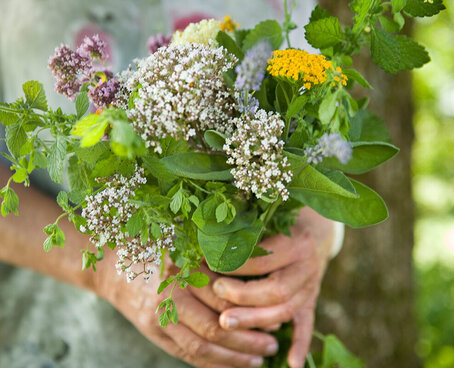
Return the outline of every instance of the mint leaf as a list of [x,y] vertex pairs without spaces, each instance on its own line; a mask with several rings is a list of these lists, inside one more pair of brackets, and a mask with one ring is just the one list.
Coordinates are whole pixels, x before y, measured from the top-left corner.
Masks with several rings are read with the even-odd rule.
[[190,285],[197,288],[200,288],[204,287],[209,284],[210,280],[210,279],[206,274],[199,272],[195,272],[193,273],[184,279],[190,284]]
[[392,13],[396,13],[401,11],[406,5],[407,4],[407,0],[391,0],[392,9]]
[[23,120],[20,120],[15,123],[6,127],[6,143],[9,150],[13,156],[18,157],[20,156],[20,151],[21,147],[25,144],[27,140],[27,136],[25,131],[22,125]]
[[407,3],[404,9],[404,11],[414,17],[429,17],[437,14],[446,8],[444,5],[442,0],[430,0],[432,1],[424,0],[407,0]]
[[24,83],[22,87],[26,97],[26,101],[31,108],[35,108],[46,112],[48,108],[45,93],[42,84],[36,81],[29,81]]
[[365,26],[365,21],[367,20],[372,8],[374,1],[372,0],[356,0],[351,2],[349,6],[355,14],[354,19],[354,25],[352,31],[355,33],[361,32]]
[[170,204],[170,208],[173,213],[176,214],[180,209],[182,205],[183,201],[183,194],[181,189],[180,189],[173,195],[172,200]]
[[172,283],[175,278],[176,277],[172,276],[170,278],[165,280],[161,282],[160,286],[158,288],[157,293],[160,294]]
[[7,104],[0,103],[0,123],[6,126],[16,123],[19,118],[17,114],[7,111],[2,110],[3,107],[5,110],[9,110],[10,106]]
[[64,247],[65,243],[65,236],[63,232],[58,226],[55,222],[54,224],[47,225],[44,229],[44,232],[48,235],[49,235],[44,242],[43,247],[46,252],[50,251],[54,245],[55,246]]
[[322,8],[318,5],[317,5],[312,12],[310,18],[309,22],[311,23],[324,18],[328,18],[332,16],[331,15],[327,10]]
[[136,237],[140,232],[145,224],[144,221],[143,217],[140,211],[130,217],[126,225],[126,229],[128,233],[131,237]]
[[3,199],[1,206],[1,213],[3,217],[6,217],[10,212],[15,213],[13,214],[18,215],[19,198],[18,197],[14,190],[8,187],[5,187],[0,191],[0,195]]
[[75,103],[75,105],[77,117],[79,119],[86,113],[89,107],[89,100],[87,92],[80,92],[76,98]]
[[50,176],[52,180],[56,183],[62,183],[64,166],[64,162],[66,154],[67,143],[64,136],[58,134],[54,143],[51,147],[49,155],[47,159],[47,168]]
[[57,202],[60,207],[64,210],[66,211],[70,210],[70,207],[68,203],[68,193],[67,193],[64,191],[60,191],[58,194],[57,198]]
[[383,30],[374,27],[371,37],[371,50],[372,58],[377,65],[384,70],[392,74],[402,71],[414,69],[422,66],[430,61],[429,55],[425,48],[405,35],[393,35]]
[[371,89],[372,87],[369,83],[357,70],[353,69],[344,69],[343,68],[342,73],[347,76],[349,80],[352,80],[356,82],[363,87]]
[[282,28],[278,22],[274,20],[267,20],[259,23],[248,33],[243,42],[243,49],[247,50],[251,48],[261,40],[268,40],[274,49],[279,49],[284,39],[283,34]]
[[341,27],[338,19],[334,17],[327,18],[323,18],[316,21],[310,23],[305,26],[306,33],[305,34],[306,40],[314,47],[319,49],[323,49],[328,47],[333,46],[343,41],[344,39]]

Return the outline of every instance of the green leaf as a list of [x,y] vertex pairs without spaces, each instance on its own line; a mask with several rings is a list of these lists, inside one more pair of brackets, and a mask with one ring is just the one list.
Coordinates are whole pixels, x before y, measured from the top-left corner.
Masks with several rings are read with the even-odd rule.
[[198,240],[209,267],[212,271],[219,272],[231,272],[237,269],[245,263],[252,253],[262,231],[263,226],[257,225],[236,232],[222,235],[209,235],[204,233],[198,229]]
[[86,162],[90,164],[94,164],[98,162],[101,157],[110,151],[109,144],[108,142],[99,142],[93,146],[87,147],[75,147],[75,152],[79,159]]
[[165,327],[168,326],[169,322],[170,322],[169,317],[166,311],[159,316],[159,323],[161,327]]
[[64,247],[65,243],[65,236],[63,232],[58,226],[56,223],[48,225],[44,228],[44,232],[49,236],[45,241],[43,245],[45,251],[47,252],[51,250],[52,246],[55,246]]
[[437,14],[447,8],[443,4],[443,0],[407,0],[407,3],[404,9],[404,11],[414,17],[429,17]]
[[17,183],[21,183],[25,181],[28,176],[28,174],[27,170],[23,168],[18,168],[12,178],[13,181]]
[[333,367],[342,368],[360,368],[365,367],[365,363],[356,357],[350,352],[349,352],[337,337],[333,335],[327,335],[324,340],[324,346],[322,355],[323,359],[323,368],[329,368]]
[[382,15],[379,15],[378,18],[383,29],[391,33],[396,33],[400,31],[400,28],[399,24],[392,19],[389,18]]
[[161,283],[158,289],[157,293],[160,294],[173,282],[174,278],[174,276],[171,276],[170,278],[163,281]]
[[401,11],[406,5],[407,4],[407,0],[391,0],[392,9],[392,13],[396,13]]
[[9,213],[13,213],[16,215],[18,215],[19,198],[18,197],[14,190],[8,187],[4,187],[0,192],[0,195],[3,199],[1,206],[1,213],[3,217],[6,217]]
[[304,95],[297,97],[290,105],[287,110],[286,117],[288,119],[290,119],[299,114],[304,107],[308,101],[308,97]]
[[409,70],[420,67],[429,62],[430,58],[428,53],[423,46],[419,44],[415,41],[404,35],[393,35],[383,30],[376,28],[374,28],[371,35],[371,50],[372,58],[376,64],[380,66],[384,70],[390,73],[394,74],[401,71]]
[[223,147],[225,143],[226,137],[225,135],[214,130],[206,130],[204,134],[204,138],[208,145],[217,150],[222,151],[223,151]]
[[293,179],[289,186],[289,189],[299,191],[299,190],[323,193],[333,194],[348,198],[357,198],[358,196],[353,192],[344,188],[344,187],[319,171],[313,167],[311,165],[307,166],[300,172],[298,176]]
[[357,70],[353,69],[343,69],[342,72],[344,74],[348,77],[349,80],[353,80],[363,87],[371,89],[372,87],[369,83]]
[[251,48],[261,40],[268,40],[274,49],[279,49],[284,39],[283,35],[283,31],[280,25],[277,21],[273,20],[267,20],[259,23],[248,33],[243,42],[243,49],[247,50]]
[[219,46],[224,46],[222,47],[226,48],[229,53],[234,55],[240,60],[244,59],[244,54],[240,47],[237,44],[233,38],[229,36],[226,32],[222,31],[218,31],[216,38],[217,43],[218,42]]
[[126,147],[132,147],[133,143],[137,136],[132,125],[127,122],[119,120],[115,120],[117,121],[113,121],[113,127],[111,132],[110,137],[112,141],[120,144]]
[[59,134],[58,134],[53,144],[50,149],[50,153],[47,159],[48,163],[47,168],[50,176],[52,180],[56,183],[62,183],[64,166],[66,154],[67,143],[65,137]]
[[373,169],[395,156],[399,151],[399,149],[390,143],[382,142],[352,142],[353,151],[353,155],[351,159],[347,164],[343,165],[335,158],[327,158],[319,165],[325,168],[340,170],[350,174],[363,174]]
[[191,179],[204,180],[210,180],[229,181],[234,178],[230,172],[231,168],[226,162],[226,156],[215,154],[192,152],[185,152],[176,155],[165,157],[161,159],[167,169],[173,174],[182,177],[186,177]]
[[257,245],[256,245],[253,250],[252,255],[251,253],[251,258],[254,258],[269,255],[273,253],[268,251],[267,251],[263,248]]
[[356,0],[351,2],[349,6],[353,10],[355,14],[354,19],[354,25],[352,31],[355,33],[362,32],[364,27],[367,26],[364,24],[370,14],[374,1],[372,0]]
[[145,224],[141,211],[140,211],[131,216],[126,225],[126,230],[131,237],[136,237],[140,232]]
[[108,126],[108,122],[107,120],[103,120],[98,123],[88,128],[81,140],[80,145],[82,148],[92,146],[99,142],[104,135],[105,131]]
[[52,248],[53,247],[52,240],[52,236],[48,236],[45,240],[43,244],[43,247],[45,252],[49,252]]
[[7,108],[5,109],[10,109],[10,106],[7,104],[0,103],[0,123],[5,126],[7,126],[16,123],[20,117],[16,114],[11,112],[6,111],[2,111],[2,107]]
[[170,319],[172,322],[172,323],[176,325],[178,322],[178,316],[177,309],[174,303],[172,306],[172,308],[170,314]]
[[381,119],[374,114],[368,110],[361,109],[356,113],[351,122],[352,124],[351,130],[349,133],[351,141],[375,142],[377,141],[390,143],[391,139],[388,131],[385,125]]
[[102,120],[103,120],[100,115],[96,114],[89,114],[75,124],[71,132],[72,135],[80,136],[84,136],[89,129],[100,122]]
[[75,105],[77,117],[77,119],[80,119],[87,111],[89,107],[89,100],[87,92],[80,92],[77,96],[75,101]]
[[142,157],[143,167],[147,169],[155,178],[168,182],[171,182],[177,179],[177,176],[172,173],[160,159],[154,156],[145,156],[147,157]]
[[100,178],[109,176],[113,174],[118,166],[120,160],[117,156],[113,155],[112,155],[107,158],[99,161],[98,161],[93,169],[91,173],[91,177],[94,178]]
[[190,284],[190,285],[197,288],[201,288],[206,286],[210,283],[210,279],[206,274],[199,272],[195,272],[193,273],[184,279]]
[[181,208],[183,201],[183,194],[181,189],[180,189],[173,195],[172,200],[170,204],[170,208],[171,210],[174,214],[178,213]]
[[339,43],[344,41],[343,33],[338,19],[334,17],[330,17],[328,18],[323,18],[316,21],[310,23],[305,26],[305,36],[307,41],[315,48],[322,49],[337,45]]
[[291,197],[307,205],[323,216],[332,220],[342,222],[354,228],[358,228],[377,224],[385,220],[388,216],[388,210],[383,200],[376,192],[364,185],[352,179],[350,179],[359,197],[360,198],[350,198],[331,193],[310,190],[294,189],[290,188],[290,193]]
[[217,206],[216,211],[216,219],[218,223],[220,223],[224,221],[227,217],[228,213],[228,206],[226,202],[222,202],[221,204]]
[[319,118],[323,125],[329,125],[335,114],[337,107],[338,98],[338,94],[336,91],[335,93],[329,94],[323,99],[321,105],[320,103],[319,112]]
[[31,108],[35,108],[46,112],[48,108],[45,93],[42,84],[36,81],[29,81],[24,83],[22,87],[26,97],[26,101]]
[[60,207],[64,210],[66,211],[66,210],[70,209],[68,202],[68,193],[64,191],[60,191],[57,196],[57,202]]
[[310,18],[310,23],[314,22],[318,20],[331,17],[331,14],[326,10],[317,5],[312,12]]
[[25,131],[22,125],[22,119],[13,124],[6,126],[6,143],[9,150],[12,155],[19,158],[21,147],[27,142],[27,136]]

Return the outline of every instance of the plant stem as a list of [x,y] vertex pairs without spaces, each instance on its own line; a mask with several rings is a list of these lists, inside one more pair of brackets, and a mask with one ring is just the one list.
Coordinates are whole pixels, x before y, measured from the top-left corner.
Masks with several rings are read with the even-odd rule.
[[306,359],[309,366],[309,368],[316,368],[316,367],[315,363],[311,354],[310,353],[308,354]]

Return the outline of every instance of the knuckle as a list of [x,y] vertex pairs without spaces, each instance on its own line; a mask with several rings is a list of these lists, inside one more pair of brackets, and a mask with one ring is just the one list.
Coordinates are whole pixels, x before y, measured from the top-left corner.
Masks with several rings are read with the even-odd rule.
[[273,298],[277,304],[285,303],[285,302],[289,300],[291,295],[289,287],[285,284],[276,284],[275,286],[270,289],[273,290]]
[[204,337],[206,337],[208,341],[215,342],[219,340],[222,336],[222,331],[219,326],[217,322],[215,322],[211,321],[211,322],[206,323],[204,330]]
[[197,339],[198,340],[194,340],[189,343],[187,349],[187,354],[193,358],[203,356],[205,352],[204,345],[201,341]]

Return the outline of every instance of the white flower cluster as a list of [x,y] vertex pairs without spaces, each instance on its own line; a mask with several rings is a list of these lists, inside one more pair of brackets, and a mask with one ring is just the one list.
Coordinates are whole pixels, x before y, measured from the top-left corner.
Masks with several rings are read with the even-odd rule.
[[[161,237],[157,240],[151,239],[145,244],[141,243],[140,236],[131,238],[126,231],[126,224],[137,210],[137,206],[129,201],[134,197],[136,189],[141,185],[146,183],[144,169],[137,167],[132,177],[127,178],[119,174],[115,174],[106,184],[106,188],[98,193],[86,198],[87,205],[82,211],[82,215],[87,221],[87,228],[81,226],[79,231],[93,234],[90,239],[96,247],[102,247],[106,244],[119,248],[117,254],[119,258],[116,266],[119,273],[124,271],[129,282],[142,273],[146,281],[149,279],[153,269],[151,263],[159,263],[163,248],[171,248],[173,239],[173,228],[161,224]],[[132,267],[138,264],[143,265],[143,269],[138,272]]]
[[222,132],[226,131],[228,122],[235,110],[236,105],[232,93],[224,83],[223,73],[232,68],[236,62],[236,58],[228,53],[224,47],[214,48],[206,45],[193,43],[182,45],[173,45],[161,48],[156,52],[145,59],[138,61],[136,72],[132,74],[126,83],[126,87],[130,93],[136,92],[137,96],[134,100],[134,107],[127,112],[135,129],[146,142],[147,147],[153,147],[156,152],[161,153],[159,139],[169,136],[189,141],[200,131],[208,129],[215,129]]
[[183,32],[177,31],[173,34],[172,38],[171,43],[181,45],[191,43],[199,43],[207,45],[215,41],[217,35],[221,28],[221,21],[215,19],[211,19],[207,20],[205,19],[197,23],[192,23],[187,26]]
[[174,229],[174,225],[168,226],[160,223],[161,235],[157,240],[151,239],[144,245],[142,243],[139,237],[131,238],[126,245],[119,248],[117,252],[118,260],[116,264],[117,273],[121,274],[122,272],[126,273],[127,282],[130,282],[140,275],[148,282],[154,269],[153,264],[160,265],[161,262],[162,250],[167,249],[174,252],[173,239],[175,234]]
[[284,142],[278,138],[282,134],[285,124],[278,114],[259,110],[254,114],[248,114],[240,118],[232,118],[232,124],[237,128],[231,136],[227,138],[223,148],[229,156],[227,163],[236,166],[231,172],[235,179],[235,184],[239,189],[254,193],[259,199],[264,195],[271,197],[281,196],[283,200],[287,200],[289,194],[285,184],[292,180],[292,172],[288,169],[290,165],[283,153]]

